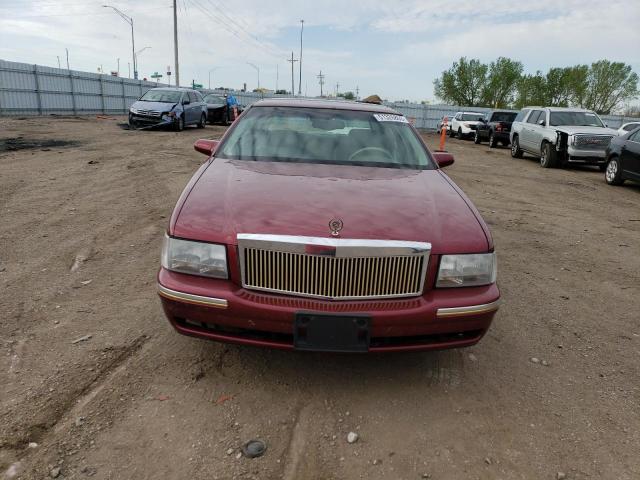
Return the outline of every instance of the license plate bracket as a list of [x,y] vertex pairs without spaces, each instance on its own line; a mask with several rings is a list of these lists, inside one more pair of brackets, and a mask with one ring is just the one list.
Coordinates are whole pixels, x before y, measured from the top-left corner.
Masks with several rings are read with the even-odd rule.
[[348,315],[341,315],[321,314],[310,312],[299,312],[295,314],[294,329],[294,348],[299,350],[333,352],[367,352],[369,348],[371,320],[370,316],[362,314]]

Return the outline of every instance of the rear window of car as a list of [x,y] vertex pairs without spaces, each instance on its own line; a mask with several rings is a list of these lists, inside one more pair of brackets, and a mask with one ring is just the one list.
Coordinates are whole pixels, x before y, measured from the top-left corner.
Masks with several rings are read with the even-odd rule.
[[623,130],[628,131],[626,132],[631,131],[640,126],[640,123],[630,123],[632,124],[625,125],[623,128]]
[[217,151],[216,157],[241,160],[346,165],[388,168],[421,169],[435,168],[425,149],[404,116],[392,114],[361,111],[295,107],[252,107],[242,118]]
[[195,93],[196,92],[190,91],[189,90],[188,94],[190,101],[193,103],[198,101],[197,97]]
[[491,121],[496,122],[513,122],[517,115],[516,112],[494,112],[491,117]]
[[484,115],[481,113],[464,113],[463,115],[462,113],[460,120],[465,121],[477,121]]
[[514,120],[514,122],[522,122],[525,117],[530,110],[531,109],[523,109],[517,114]]
[[539,119],[543,119],[543,112],[539,110],[533,110],[527,120],[527,123],[534,124],[535,122],[536,124]]

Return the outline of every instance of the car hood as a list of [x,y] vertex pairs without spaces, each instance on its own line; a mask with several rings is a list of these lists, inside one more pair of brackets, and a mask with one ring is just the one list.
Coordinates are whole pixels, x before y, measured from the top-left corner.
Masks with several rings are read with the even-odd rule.
[[171,111],[178,103],[155,102],[145,101],[137,101],[132,104],[130,108],[145,110],[150,110],[154,111],[167,112]]
[[441,170],[408,170],[330,165],[243,161],[216,159],[204,169],[190,191],[183,195],[184,200],[174,213],[170,233],[176,237],[236,245],[238,233],[271,234],[330,237],[329,221],[337,217],[345,223],[340,238],[421,241],[431,242],[433,254],[487,252],[491,244],[482,221],[472,208],[470,202]]
[[558,131],[564,132],[570,135],[573,134],[584,134],[607,135],[618,136],[618,131],[613,129],[604,127],[584,126],[550,126]]

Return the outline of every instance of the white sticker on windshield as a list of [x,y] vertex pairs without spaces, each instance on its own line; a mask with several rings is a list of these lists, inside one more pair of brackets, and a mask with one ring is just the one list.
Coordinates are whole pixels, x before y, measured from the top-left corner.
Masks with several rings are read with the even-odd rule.
[[390,122],[409,123],[407,119],[403,116],[402,115],[388,114],[375,114],[373,115],[376,120],[380,122]]

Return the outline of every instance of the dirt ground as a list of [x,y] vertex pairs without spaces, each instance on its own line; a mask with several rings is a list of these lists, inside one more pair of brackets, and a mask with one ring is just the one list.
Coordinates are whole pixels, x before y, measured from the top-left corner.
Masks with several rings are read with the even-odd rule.
[[[223,127],[191,128],[182,133],[123,130],[117,126],[123,119],[1,118],[0,172],[0,478],[195,479],[629,479],[640,479],[640,186],[609,187],[596,169],[544,170],[532,158],[512,159],[508,152],[450,138],[447,147],[457,162],[446,170],[475,203],[492,229],[499,258],[499,280],[504,302],[488,335],[474,348],[428,353],[361,356],[289,353],[214,343],[176,335],[162,314],[155,281],[162,235],[177,197],[204,157],[191,148],[197,137],[219,138]],[[265,456],[252,460],[237,455],[243,442],[256,438],[267,442]],[[350,430],[360,435],[353,445],[345,440]],[[436,135],[426,134],[427,141],[435,147]]]

